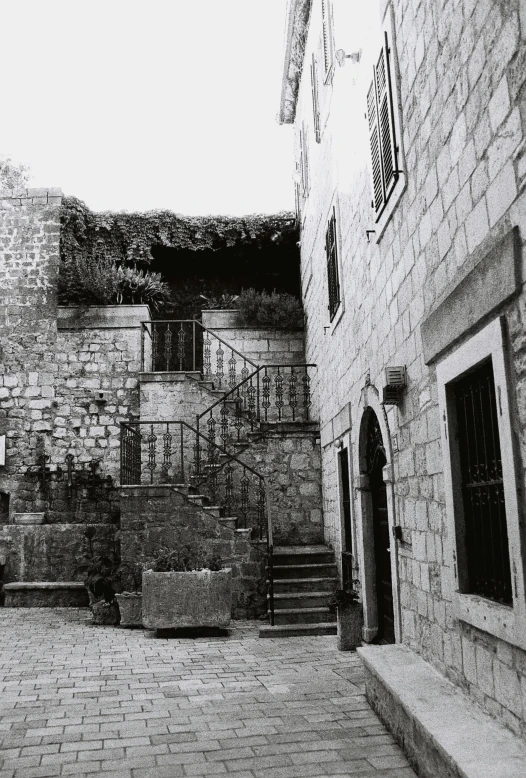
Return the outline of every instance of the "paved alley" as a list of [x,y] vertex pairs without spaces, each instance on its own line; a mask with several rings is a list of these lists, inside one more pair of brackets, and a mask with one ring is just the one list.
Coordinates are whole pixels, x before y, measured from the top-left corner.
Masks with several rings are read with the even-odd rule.
[[338,652],[334,636],[259,640],[256,622],[235,622],[227,636],[192,639],[157,638],[151,632],[90,625],[90,612],[82,609],[0,609],[0,778],[25,778],[66,775],[85,776],[102,773],[117,778],[167,778],[232,774],[237,778],[301,778],[305,776],[360,776],[364,778],[409,778],[414,775],[403,754],[365,701],[361,664],[355,653]]

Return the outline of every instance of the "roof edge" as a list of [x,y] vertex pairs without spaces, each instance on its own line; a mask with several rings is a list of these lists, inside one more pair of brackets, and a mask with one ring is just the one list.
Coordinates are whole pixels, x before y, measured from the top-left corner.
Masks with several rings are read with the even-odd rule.
[[303,67],[306,42],[312,4],[312,0],[288,0],[285,34],[285,47],[282,82],[280,106],[278,118],[280,124],[289,124],[294,122],[299,88]]

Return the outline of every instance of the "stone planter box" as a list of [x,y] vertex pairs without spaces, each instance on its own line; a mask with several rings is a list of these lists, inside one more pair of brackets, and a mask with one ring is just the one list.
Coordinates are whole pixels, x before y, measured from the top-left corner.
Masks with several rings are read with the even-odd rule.
[[44,524],[45,518],[45,512],[39,512],[37,513],[17,513],[13,514],[13,518],[14,524],[23,526],[34,525],[40,525]]
[[203,326],[210,329],[219,328],[236,328],[240,326],[239,317],[239,310],[235,309],[204,309],[201,311],[202,317],[202,322]]
[[188,572],[161,572],[145,571],[142,577],[142,591],[143,595],[142,612],[143,624],[148,630],[173,629],[195,627],[204,627],[223,628],[228,626],[231,620],[232,596],[231,568],[218,571],[207,570]]
[[126,593],[116,594],[116,599],[119,607],[120,615],[120,627],[142,627],[142,595],[139,593]]
[[141,322],[151,320],[149,305],[107,305],[105,306],[59,306],[57,310],[57,326],[58,330],[77,329],[103,329],[126,328],[141,328]]
[[346,651],[351,651],[362,645],[363,610],[361,602],[353,602],[338,607],[337,638],[337,645],[339,650]]

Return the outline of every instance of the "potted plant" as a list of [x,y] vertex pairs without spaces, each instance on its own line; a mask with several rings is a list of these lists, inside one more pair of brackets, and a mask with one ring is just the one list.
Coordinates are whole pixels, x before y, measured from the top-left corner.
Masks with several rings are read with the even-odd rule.
[[146,565],[142,576],[143,608],[143,625],[148,629],[158,630],[197,627],[225,628],[229,625],[231,618],[232,596],[231,568],[225,568],[219,556],[210,556],[200,547],[195,545],[174,549],[161,547],[156,555]]
[[120,627],[142,627],[142,594],[141,590],[142,578],[142,566],[138,563],[134,565],[130,565],[126,563],[122,563],[120,567],[120,573],[128,571],[127,579],[133,581],[133,591],[129,591],[125,590],[120,593],[115,594],[120,613]]
[[337,612],[338,619],[337,626],[337,637],[338,649],[344,651],[355,650],[362,642],[362,628],[363,624],[362,605],[359,599],[359,594],[357,588],[359,582],[356,578],[351,583],[351,587],[346,589],[336,589],[333,593],[328,605],[333,612]]
[[93,623],[99,625],[104,624],[113,625],[118,624],[120,619],[119,608],[116,598],[116,593],[120,583],[120,559],[118,551],[118,532],[114,536],[111,546],[102,551],[96,548],[93,543],[96,533],[94,527],[88,526],[84,533],[85,540],[82,561],[75,570],[75,574],[85,574],[84,583],[88,591],[90,605],[93,615]]

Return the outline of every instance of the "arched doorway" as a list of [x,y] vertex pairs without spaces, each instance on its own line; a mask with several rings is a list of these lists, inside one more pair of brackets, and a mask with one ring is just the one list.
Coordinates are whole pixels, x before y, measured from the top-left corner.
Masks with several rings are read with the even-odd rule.
[[376,414],[371,410],[367,420],[366,443],[366,463],[370,489],[374,551],[378,630],[376,641],[382,643],[395,643],[393,588],[391,566],[391,540],[389,528],[387,498],[387,491],[383,476],[383,469],[387,460],[380,427]]

